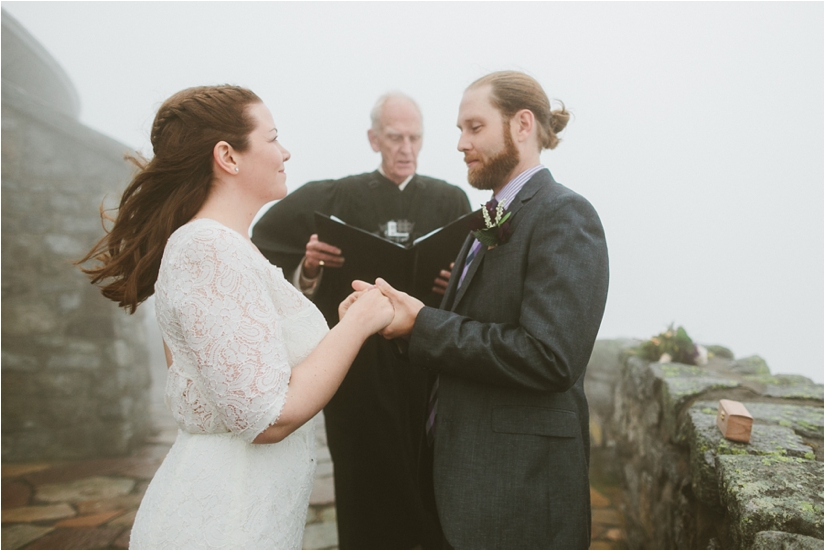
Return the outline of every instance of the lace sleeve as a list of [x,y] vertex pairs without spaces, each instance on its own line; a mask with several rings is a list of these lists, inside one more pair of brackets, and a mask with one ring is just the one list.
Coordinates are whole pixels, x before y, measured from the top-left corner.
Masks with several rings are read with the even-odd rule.
[[239,237],[235,239],[222,232],[199,232],[192,244],[179,258],[175,272],[182,279],[177,282],[180,293],[176,308],[182,334],[194,357],[200,377],[198,384],[206,398],[213,402],[226,428],[249,442],[269,426],[275,423],[284,405],[291,372],[274,301],[266,284],[252,265],[253,250]]

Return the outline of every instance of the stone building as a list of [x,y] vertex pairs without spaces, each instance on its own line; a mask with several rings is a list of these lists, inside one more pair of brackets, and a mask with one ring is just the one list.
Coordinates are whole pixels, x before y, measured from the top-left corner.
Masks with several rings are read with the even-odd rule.
[[2,461],[62,459],[125,454],[145,439],[149,430],[148,391],[150,380],[142,313],[130,316],[102,296],[70,261],[81,257],[103,234],[98,209],[105,195],[113,203],[133,173],[123,156],[129,148],[81,124],[78,119],[80,105],[77,93],[65,72],[35,39],[4,10],[2,16]]

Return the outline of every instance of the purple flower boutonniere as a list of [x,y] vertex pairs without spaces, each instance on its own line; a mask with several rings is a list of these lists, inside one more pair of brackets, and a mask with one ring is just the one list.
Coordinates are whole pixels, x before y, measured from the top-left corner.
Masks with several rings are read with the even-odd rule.
[[512,233],[509,220],[512,213],[507,211],[497,200],[493,199],[485,205],[478,216],[472,218],[470,222],[470,229],[473,235],[482,245],[486,246],[488,250],[502,244],[507,243]]

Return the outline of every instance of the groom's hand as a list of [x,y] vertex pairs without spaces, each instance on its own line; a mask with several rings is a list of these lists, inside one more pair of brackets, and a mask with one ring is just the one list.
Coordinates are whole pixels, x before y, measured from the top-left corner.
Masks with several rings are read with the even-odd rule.
[[[411,333],[417,316],[419,312],[424,306],[423,302],[405,293],[398,291],[388,284],[385,280],[378,278],[375,285],[390,301],[395,311],[394,317],[391,323],[378,333],[388,339],[409,336]],[[355,288],[355,281],[352,286]]]

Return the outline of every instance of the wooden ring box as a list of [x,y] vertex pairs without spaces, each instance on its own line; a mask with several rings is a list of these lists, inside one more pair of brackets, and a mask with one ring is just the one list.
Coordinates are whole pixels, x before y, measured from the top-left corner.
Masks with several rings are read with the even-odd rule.
[[753,420],[752,416],[742,402],[724,399],[720,399],[716,422],[719,429],[725,438],[736,442],[749,443],[750,439]]

